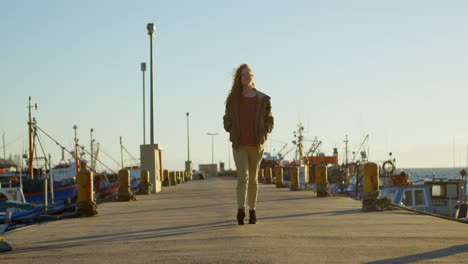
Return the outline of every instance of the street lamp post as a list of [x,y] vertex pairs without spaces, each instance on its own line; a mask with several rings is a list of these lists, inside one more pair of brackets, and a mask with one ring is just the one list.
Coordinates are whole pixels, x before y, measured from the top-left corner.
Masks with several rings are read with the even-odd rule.
[[154,89],[153,82],[154,78],[153,63],[153,40],[156,31],[153,23],[148,23],[147,26],[148,35],[150,36],[150,144],[153,145],[154,143],[154,108],[153,110],[154,102],[153,104],[154,98]]
[[145,137],[146,139],[145,133],[146,129],[145,124],[146,117],[145,116],[145,72],[147,68],[147,66],[145,62],[144,62],[142,63],[141,64],[142,77],[143,87],[143,143],[145,146]]
[[90,163],[90,168],[93,169],[94,169],[95,165],[94,164],[94,142],[95,140],[93,138],[93,128],[91,128],[90,131],[90,160],[91,158]]
[[190,150],[189,135],[189,112],[186,113],[187,121],[187,154],[188,156],[187,161],[190,161]]
[[214,136],[218,135],[218,133],[208,133],[206,134],[212,137],[212,164],[214,164]]
[[3,132],[3,158],[6,165],[6,155],[5,140],[5,132]]

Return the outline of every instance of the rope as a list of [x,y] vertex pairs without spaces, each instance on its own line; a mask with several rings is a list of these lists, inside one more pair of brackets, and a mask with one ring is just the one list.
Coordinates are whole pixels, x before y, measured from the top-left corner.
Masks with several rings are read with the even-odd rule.
[[[49,162],[47,157],[43,146],[40,138],[37,134],[36,137],[39,143],[41,149],[44,156],[45,162],[45,168],[47,171],[49,164]],[[36,157],[38,157],[37,152],[37,148],[36,150],[36,154],[35,152]],[[37,166],[37,163],[36,164]]]
[[136,197],[130,190],[130,186],[126,187],[120,186],[120,188],[118,191],[117,200],[120,201],[128,201],[133,200],[131,201],[136,201]]
[[133,156],[123,145],[122,147],[125,151],[132,159],[130,160],[137,161],[139,160],[134,157]]
[[10,243],[6,241],[3,240],[3,237],[0,237],[0,252],[7,252],[12,250],[12,247]]
[[152,184],[148,182],[143,182],[145,183],[140,183],[139,187],[138,194],[150,194],[151,190]]
[[53,141],[68,153],[71,155],[71,151],[67,150],[66,148],[53,138],[47,133],[39,127],[36,124],[35,128],[39,130],[43,133]]
[[461,223],[468,224],[468,221],[461,220],[456,218],[437,214],[420,211],[410,208],[401,205],[393,204],[392,202],[392,206],[398,209],[406,210],[407,211],[425,215],[441,218],[447,220],[449,220]]
[[77,205],[77,211],[83,216],[93,216],[97,214],[97,207],[96,203],[92,202],[78,202]]
[[4,146],[0,146],[0,150],[4,148],[5,146],[5,148],[11,144],[12,144],[20,140],[25,138],[25,135],[21,136],[18,138],[10,142],[5,144]]
[[[53,138],[47,133],[42,129],[36,125],[35,128],[39,130],[55,143],[67,152],[68,154],[72,155],[72,152],[70,151]],[[117,173],[109,167],[98,159],[95,161],[97,161],[106,168],[113,173]],[[115,162],[116,162],[116,164],[120,166],[121,165],[110,156],[102,150],[101,150],[105,155]],[[89,155],[90,155],[90,152],[83,148],[84,151]]]
[[378,190],[376,190],[369,192],[364,192],[363,195],[363,200],[362,209],[365,211],[375,211],[379,210],[378,201],[379,200],[378,198],[380,195],[380,190],[376,189]]
[[[111,172],[115,174],[117,174],[117,172],[116,172],[109,167],[98,159],[95,160],[98,162],[106,168]],[[87,150],[83,148],[84,152],[89,155],[91,155],[91,153],[87,151]],[[96,173],[98,173],[95,170],[93,171]],[[107,155],[107,154],[103,152],[103,153]],[[112,158],[108,156],[108,157],[112,159]]]
[[[385,197],[384,198],[376,199],[377,210],[403,210],[411,212],[435,217],[440,218],[447,220],[454,221],[460,223],[468,224],[468,221],[461,220],[453,217],[450,217],[427,212],[421,211],[415,209],[409,208],[405,206],[396,204],[392,202],[389,198]],[[363,211],[364,209],[364,200],[363,202]]]
[[102,144],[100,144],[100,151],[109,158],[117,164],[119,168],[120,166],[122,165],[118,162],[108,154],[105,152],[102,146]]
[[317,197],[325,197],[330,196],[329,191],[329,183],[327,182],[317,182],[316,185],[316,189]]

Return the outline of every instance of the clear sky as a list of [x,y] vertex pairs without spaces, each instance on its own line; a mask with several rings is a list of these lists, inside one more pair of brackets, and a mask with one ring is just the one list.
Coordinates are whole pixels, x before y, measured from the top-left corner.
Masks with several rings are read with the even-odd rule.
[[[196,169],[200,163],[211,163],[211,137],[206,133],[219,133],[214,139],[214,160],[226,162],[226,167],[234,168],[227,135],[223,128],[224,102],[231,86],[234,69],[243,62],[252,66],[257,88],[271,96],[275,126],[266,151],[278,152],[284,141],[292,148],[293,132],[299,123],[303,124],[305,138],[311,140],[316,137],[323,142],[320,150],[330,156],[335,146],[339,150],[340,162],[344,160],[345,136],[349,137],[350,156],[369,133],[369,139],[364,148],[369,151],[369,160],[381,163],[391,151],[399,167],[442,167],[465,166],[467,162],[468,128],[467,116],[468,80],[468,1],[405,0],[383,1],[295,1],[222,1],[218,0],[184,1],[106,1],[51,1],[0,1],[0,91],[1,101],[0,132],[5,138],[7,155],[23,153],[27,143],[28,96],[39,106],[33,113],[40,127],[68,148],[73,145],[73,126],[77,124],[80,143],[89,149],[90,129],[94,128],[94,137],[101,147],[100,157],[108,166],[117,169],[119,165],[104,154],[120,162],[120,135],[125,147],[133,157],[139,158],[139,146],[143,141],[143,80],[140,63],[149,61],[150,40],[146,30],[146,23],[155,23],[157,31],[154,43],[155,142],[163,146],[163,167],[172,170],[183,170],[187,154],[187,123],[186,112],[190,112],[190,157]],[[45,152],[51,154],[53,163],[60,161],[60,148],[42,135]],[[147,140],[149,144],[149,81],[146,77]],[[131,156],[124,152],[125,165],[132,165]],[[310,141],[305,141],[305,149],[310,148]],[[292,152],[286,157],[292,160]]]

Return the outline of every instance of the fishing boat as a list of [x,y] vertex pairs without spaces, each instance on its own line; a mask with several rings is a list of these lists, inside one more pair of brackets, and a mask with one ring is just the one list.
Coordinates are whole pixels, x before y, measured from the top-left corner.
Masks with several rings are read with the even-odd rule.
[[[466,206],[465,187],[466,183],[463,177],[457,179],[439,178],[434,177],[423,179],[416,181],[411,181],[410,175],[404,171],[396,173],[394,164],[390,159],[381,166],[382,170],[379,175],[380,191],[380,198],[388,198],[392,203],[419,211],[454,218],[466,218]],[[361,199],[363,192],[363,173],[357,173],[352,179],[347,189],[347,193],[349,196]]]
[[[77,195],[77,190],[76,175],[80,168],[80,164],[78,140],[76,136],[76,127],[74,127],[75,131],[75,149],[72,162],[65,162],[63,155],[64,146],[62,149],[62,160],[60,164],[52,168],[50,155],[43,153],[43,157],[36,157],[36,143],[38,132],[41,132],[50,138],[50,136],[37,126],[37,122],[32,116],[32,108],[37,109],[37,105],[33,106],[31,102],[31,97],[29,97],[29,103],[28,107],[29,111],[28,129],[29,133],[29,148],[28,153],[22,156],[27,162],[27,171],[18,170],[8,175],[0,175],[3,182],[7,182],[8,187],[19,187],[24,194],[25,202],[38,204],[39,203],[49,202],[53,203],[65,200],[69,200],[73,201]],[[5,197],[0,197],[0,203],[6,201]],[[39,165],[39,161],[45,162]],[[54,140],[56,144],[60,144]]]

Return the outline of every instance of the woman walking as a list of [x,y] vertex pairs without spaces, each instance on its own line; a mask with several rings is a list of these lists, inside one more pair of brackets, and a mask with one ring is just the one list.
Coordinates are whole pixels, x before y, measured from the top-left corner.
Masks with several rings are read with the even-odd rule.
[[253,81],[254,77],[251,68],[246,64],[242,64],[237,69],[234,76],[232,87],[226,101],[226,107],[223,119],[225,130],[230,133],[230,141],[232,142],[233,152],[237,173],[237,220],[239,225],[244,225],[246,199],[249,207],[249,224],[257,224],[255,211],[258,191],[258,170],[263,156],[264,148],[264,144],[267,138],[267,134],[272,132],[274,121],[271,111],[271,104],[269,96],[257,90]]

